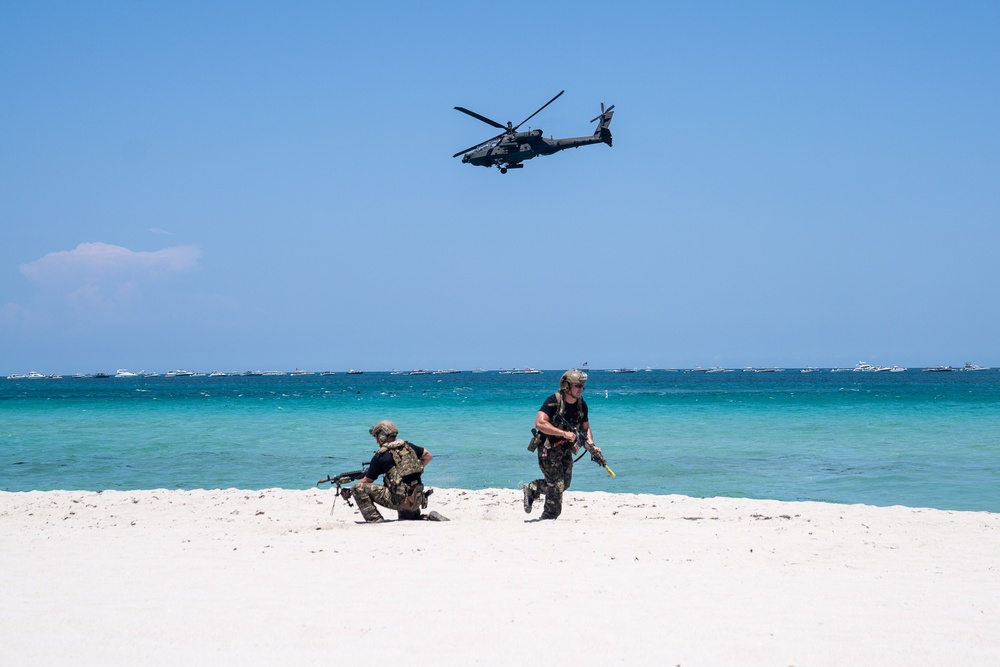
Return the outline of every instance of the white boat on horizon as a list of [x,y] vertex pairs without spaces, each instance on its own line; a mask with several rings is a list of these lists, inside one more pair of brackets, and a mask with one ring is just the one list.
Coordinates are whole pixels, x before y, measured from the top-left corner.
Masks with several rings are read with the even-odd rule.
[[990,370],[986,367],[983,367],[973,363],[969,362],[965,362],[962,368],[958,369],[961,371],[969,371]]
[[139,377],[138,373],[131,372],[126,369],[117,369],[115,376],[117,378],[132,378]]
[[926,367],[921,370],[924,372],[951,372],[957,370],[954,368],[949,366],[945,366],[937,365],[939,366]]
[[857,372],[886,372],[892,370],[888,367],[874,365],[861,361],[860,360],[853,370]]

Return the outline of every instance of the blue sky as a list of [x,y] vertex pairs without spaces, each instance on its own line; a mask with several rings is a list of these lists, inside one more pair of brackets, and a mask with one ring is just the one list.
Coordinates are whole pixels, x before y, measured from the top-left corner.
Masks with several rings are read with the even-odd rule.
[[[636,2],[561,2],[498,6],[490,3],[0,2],[0,373],[171,370],[571,367],[808,366],[962,364],[1000,365],[1000,237],[1000,4],[993,2]],[[555,137],[589,135],[601,102],[615,105],[613,149],[599,144],[536,159],[507,174],[463,164],[451,154],[493,135],[493,129],[452,109],[459,104],[501,122],[518,122],[563,88],[567,93],[527,124]]]

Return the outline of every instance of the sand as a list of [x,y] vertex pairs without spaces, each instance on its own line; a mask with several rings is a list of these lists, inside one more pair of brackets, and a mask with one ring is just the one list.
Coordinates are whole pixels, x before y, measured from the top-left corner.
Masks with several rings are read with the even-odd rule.
[[362,524],[359,513],[339,499],[331,517],[332,490],[232,490],[0,493],[0,665],[295,665],[318,662],[407,660],[419,665],[517,665],[541,660],[573,665],[1000,665],[1000,514],[718,498],[569,492],[561,519],[537,523],[522,511],[519,491],[438,489],[430,504],[452,521]]

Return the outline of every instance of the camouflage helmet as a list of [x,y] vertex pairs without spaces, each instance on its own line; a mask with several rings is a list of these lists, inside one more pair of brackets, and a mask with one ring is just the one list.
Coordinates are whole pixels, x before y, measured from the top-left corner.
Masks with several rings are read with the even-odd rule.
[[578,369],[574,369],[567,371],[562,375],[560,383],[560,391],[568,391],[571,385],[576,384],[585,385],[588,378],[586,373]]
[[370,434],[377,437],[380,433],[390,438],[395,438],[398,434],[398,429],[392,421],[388,420],[381,420],[371,427],[369,431]]

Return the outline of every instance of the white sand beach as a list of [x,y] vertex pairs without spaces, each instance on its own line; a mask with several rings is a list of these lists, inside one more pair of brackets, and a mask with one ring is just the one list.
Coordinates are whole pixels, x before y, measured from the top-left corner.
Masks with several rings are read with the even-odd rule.
[[286,665],[325,662],[408,660],[421,665],[517,665],[539,660],[581,665],[1000,665],[1000,514],[714,498],[569,492],[562,518],[553,522],[528,521],[518,491],[438,489],[430,504],[452,521],[361,524],[358,512],[340,500],[331,518],[332,490],[233,490],[0,493],[0,665]]

